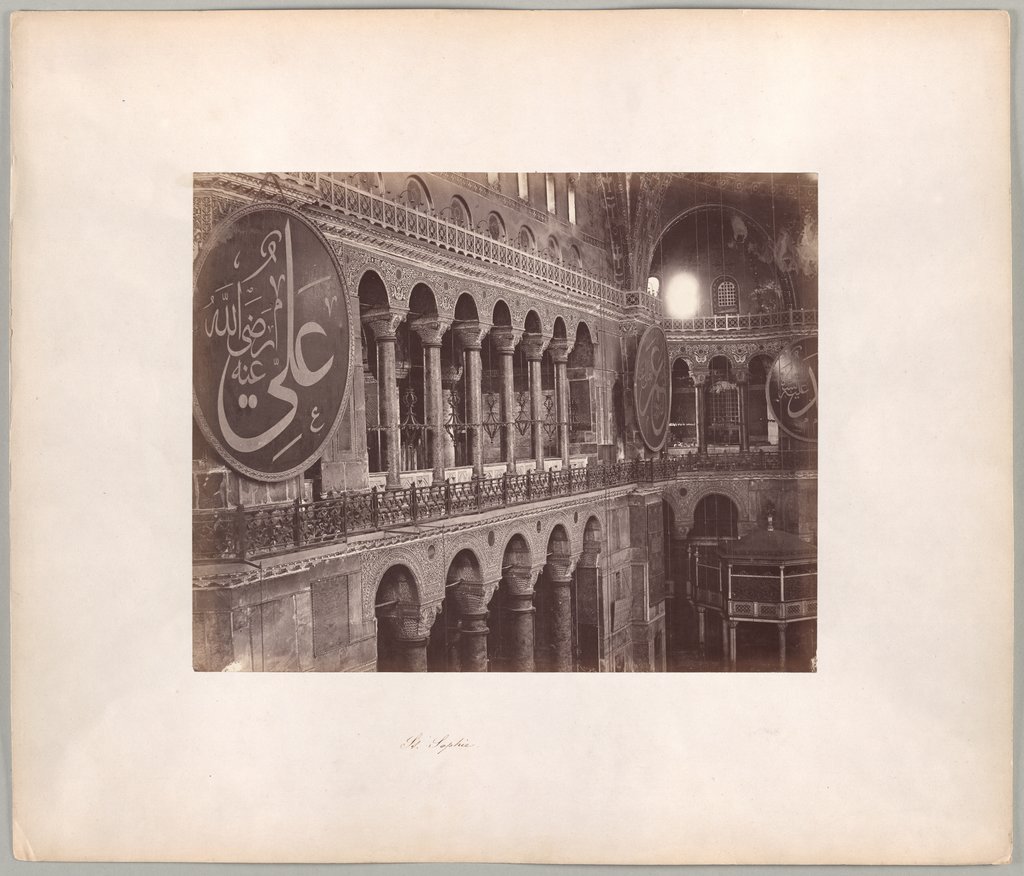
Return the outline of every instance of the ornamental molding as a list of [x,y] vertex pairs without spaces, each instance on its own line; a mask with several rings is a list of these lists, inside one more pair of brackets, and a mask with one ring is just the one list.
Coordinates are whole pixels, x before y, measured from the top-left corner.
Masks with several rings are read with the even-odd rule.
[[[323,208],[307,201],[298,204],[304,214],[317,223],[324,234],[336,247],[344,269],[348,266],[344,256],[356,257],[356,253],[391,259],[391,265],[402,272],[389,283],[383,276],[390,300],[404,305],[413,287],[420,281],[429,285],[435,294],[439,315],[443,316],[444,292],[449,291],[451,319],[454,315],[454,305],[462,291],[468,291],[478,302],[490,295],[507,300],[509,293],[527,296],[531,301],[525,309],[543,309],[545,326],[550,326],[556,313],[563,316],[567,300],[572,302],[572,307],[596,319],[603,315],[615,319],[621,310],[617,305],[597,300],[567,289],[530,280],[525,276],[478,260],[456,255],[445,250],[369,224],[362,220]],[[259,189],[257,181],[244,175],[220,174],[197,182],[193,199],[219,196],[238,207],[250,203]],[[358,291],[358,277],[353,284],[353,295]],[[488,287],[487,294],[480,294],[484,286]],[[587,323],[594,338],[593,326]],[[443,289],[446,280],[450,288]]]

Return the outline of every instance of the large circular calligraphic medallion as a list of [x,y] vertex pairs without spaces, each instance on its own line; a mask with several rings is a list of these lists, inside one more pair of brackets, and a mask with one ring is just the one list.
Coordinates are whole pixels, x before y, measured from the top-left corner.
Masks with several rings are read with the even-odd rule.
[[658,326],[649,326],[638,343],[634,373],[634,403],[638,425],[642,438],[649,449],[656,451],[662,449],[667,439],[670,407],[670,375],[666,337],[664,331]]
[[194,278],[193,345],[193,406],[195,418],[205,437],[230,466],[259,481],[280,481],[302,472],[319,457],[340,423],[347,400],[353,346],[345,285],[335,255],[319,231],[299,211],[276,204],[258,204],[234,213],[213,230],[196,264]]
[[817,339],[812,337],[793,342],[780,353],[769,371],[766,386],[767,402],[779,425],[789,435],[802,441],[816,441],[818,430],[818,410]]

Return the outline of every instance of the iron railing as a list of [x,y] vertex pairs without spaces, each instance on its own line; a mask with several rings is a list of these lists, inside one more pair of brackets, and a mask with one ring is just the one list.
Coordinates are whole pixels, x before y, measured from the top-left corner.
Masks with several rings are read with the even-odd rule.
[[728,314],[682,319],[665,318],[660,322],[670,339],[673,335],[700,334],[710,332],[729,332],[768,329],[810,331],[817,331],[818,313],[816,309],[789,310],[767,313]]
[[691,471],[789,471],[817,469],[816,450],[788,450],[769,453],[758,451],[713,455],[694,454],[650,460],[637,460],[521,474],[421,486],[343,492],[320,500],[193,511],[193,556],[196,561],[230,561],[272,556],[293,550],[344,541],[351,535],[474,513],[634,483],[650,483],[674,480]]

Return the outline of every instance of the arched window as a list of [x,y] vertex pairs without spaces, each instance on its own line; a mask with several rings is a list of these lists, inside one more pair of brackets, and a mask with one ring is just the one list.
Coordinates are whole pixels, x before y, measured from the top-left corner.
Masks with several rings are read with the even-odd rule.
[[690,533],[692,537],[727,539],[735,539],[738,534],[738,512],[735,504],[728,497],[718,494],[710,494],[701,499],[696,506],[694,513],[694,526]]
[[561,262],[561,251],[558,242],[554,236],[550,236],[547,241],[547,250],[549,258],[553,261],[557,262]]
[[519,233],[519,244],[521,248],[532,253],[536,251],[536,244],[534,236],[531,230],[526,226],[522,226]]
[[410,206],[419,209],[430,209],[431,203],[427,189],[423,182],[417,177],[409,177],[406,184],[406,200]]
[[471,225],[471,216],[468,206],[462,198],[456,196],[452,198],[450,209],[451,221],[455,224],[465,227]]
[[567,188],[568,221],[572,224],[576,224],[576,196],[577,174],[571,174],[568,177]]
[[575,245],[571,245],[569,252],[569,262],[572,267],[578,269],[582,269],[582,257],[579,248]]
[[738,313],[738,286],[734,278],[727,276],[723,276],[714,281],[712,292],[715,313]]
[[656,276],[652,276],[648,278],[647,286],[647,290],[649,294],[656,297],[659,295],[660,285],[660,279]]
[[493,212],[489,214],[487,227],[489,235],[495,240],[499,240],[505,238],[505,226],[503,221],[499,214]]

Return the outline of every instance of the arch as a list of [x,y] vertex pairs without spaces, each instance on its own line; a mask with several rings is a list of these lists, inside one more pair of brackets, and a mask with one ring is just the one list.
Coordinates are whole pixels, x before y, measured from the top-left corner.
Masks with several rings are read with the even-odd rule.
[[446,575],[446,585],[462,583],[469,584],[481,584],[483,580],[482,565],[476,553],[473,549],[466,547],[458,551],[450,562]]
[[543,325],[540,316],[536,310],[532,309],[526,313],[524,320],[524,329],[527,334],[543,334]]
[[361,311],[366,312],[373,310],[390,310],[390,300],[389,291],[385,282],[379,273],[371,268],[365,268],[359,275],[356,286]]
[[476,301],[472,295],[468,292],[464,292],[459,295],[456,304],[454,314],[456,321],[479,321],[479,316]]
[[436,298],[430,286],[420,281],[412,288],[410,295],[409,303],[410,319],[419,316],[434,316],[438,314]]
[[528,226],[524,225],[520,227],[518,238],[518,246],[525,251],[532,253],[536,253],[536,239],[531,229]]
[[412,207],[422,210],[428,211],[433,209],[431,198],[427,187],[423,180],[418,176],[412,175],[407,177],[404,190],[407,203]]
[[584,526],[582,540],[582,558],[596,562],[596,558],[603,548],[603,528],[597,515],[591,514],[587,519]]
[[555,318],[553,326],[553,338],[566,339],[567,335],[566,325],[564,319],[560,316]]
[[501,216],[496,212],[492,211],[488,216],[486,226],[487,232],[492,239],[497,240],[503,240],[506,236],[505,223]]
[[492,325],[499,326],[511,327],[512,323],[510,308],[504,300],[499,298],[495,303],[492,312]]
[[549,564],[553,561],[568,564],[572,561],[572,546],[567,522],[559,522],[554,524],[548,535],[546,556]]
[[[667,222],[654,240],[650,250],[651,255],[648,267],[648,276],[656,275],[654,268],[654,260],[665,238],[676,225],[693,215],[705,210],[727,211],[738,216],[755,229],[770,243],[773,253],[777,251],[777,241],[770,235],[762,224],[747,213],[731,204],[727,205],[720,203],[703,203],[684,209]],[[779,268],[778,278],[782,287],[786,309],[796,309],[795,288],[789,273]]]
[[712,490],[702,497],[694,506],[692,527],[690,531],[691,537],[720,538],[738,538],[739,508],[730,496]]
[[464,227],[472,227],[472,217],[470,209],[464,199],[457,195],[452,197],[449,208],[452,223]]
[[546,252],[549,259],[555,262],[561,262],[562,260],[561,248],[555,236],[552,235],[548,237],[546,244]]
[[507,540],[502,553],[502,572],[510,568],[514,568],[518,570],[525,570],[525,574],[529,574],[533,561],[533,554],[528,537],[520,532],[515,532]]
[[661,282],[657,274],[653,274],[648,277],[647,286],[647,292],[654,297],[659,297],[660,293],[660,286]]
[[568,253],[568,259],[570,266],[577,270],[582,270],[583,264],[581,250],[574,244],[570,246]]
[[580,321],[576,328],[574,342],[569,354],[568,364],[570,369],[580,368],[585,369],[594,368],[595,362],[594,347],[589,329],[585,322]]

